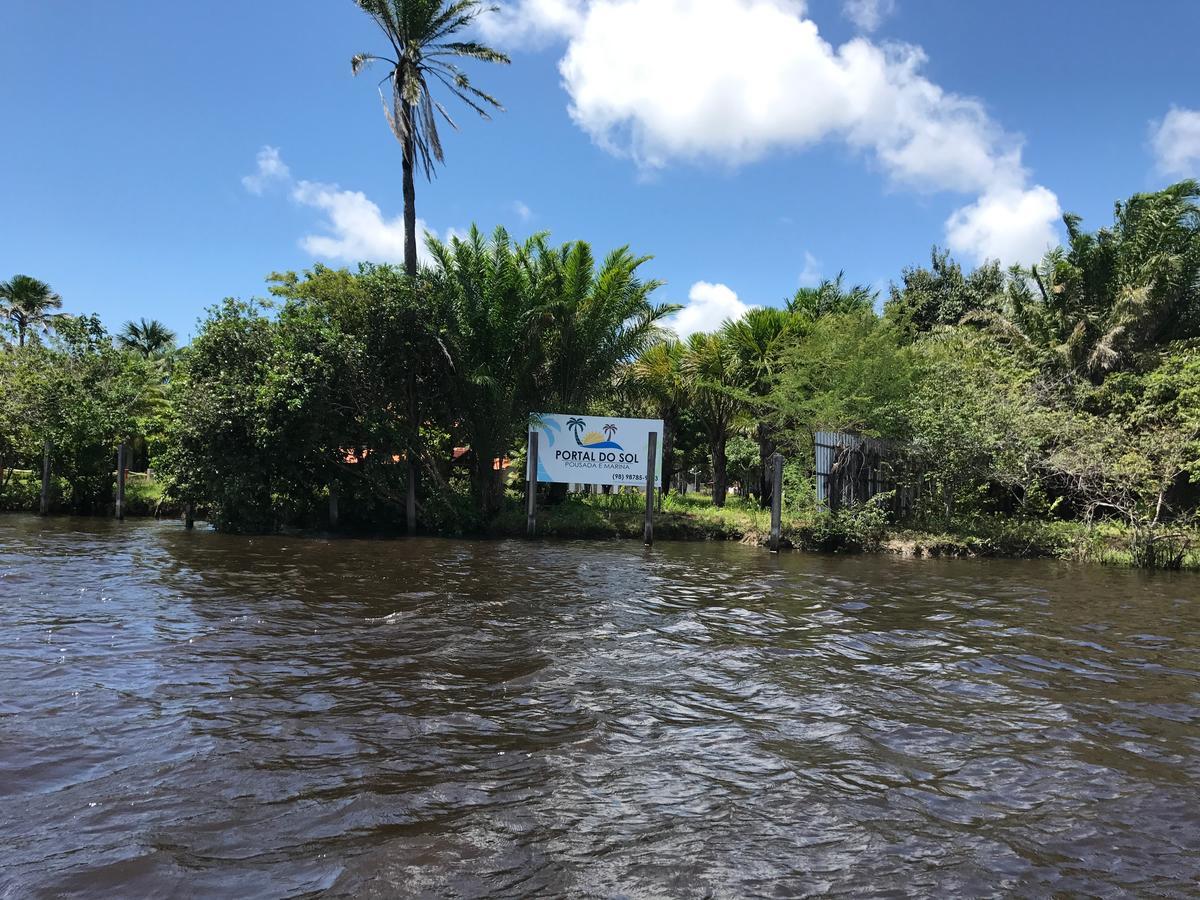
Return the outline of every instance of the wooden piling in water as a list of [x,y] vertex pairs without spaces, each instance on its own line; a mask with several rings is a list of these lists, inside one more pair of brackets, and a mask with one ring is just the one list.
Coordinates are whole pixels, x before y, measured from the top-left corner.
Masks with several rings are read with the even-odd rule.
[[651,432],[648,437],[647,460],[646,493],[646,500],[644,534],[644,543],[649,547],[653,542],[653,520],[656,466],[657,444],[658,433]]
[[41,516],[45,516],[49,514],[49,496],[51,465],[50,461],[51,453],[51,444],[48,440],[44,442],[43,451],[43,461],[39,511]]
[[184,523],[187,530],[193,529],[194,525],[194,504],[189,502],[184,505]]
[[119,446],[117,452],[117,478],[116,501],[116,519],[123,522],[125,509],[126,479],[128,448],[123,441]]
[[781,540],[781,518],[783,483],[783,471],[784,457],[777,452],[771,457],[772,469],[771,527],[769,541],[769,549],[774,552],[779,551]]
[[528,435],[528,448],[527,452],[528,466],[526,491],[527,519],[527,536],[531,538],[536,535],[536,523],[537,501],[536,493],[538,480],[537,472],[538,460],[538,437],[536,431],[530,431]]

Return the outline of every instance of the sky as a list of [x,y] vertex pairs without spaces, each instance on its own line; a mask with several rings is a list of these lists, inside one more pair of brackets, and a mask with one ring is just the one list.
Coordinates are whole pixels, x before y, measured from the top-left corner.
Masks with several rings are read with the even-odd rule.
[[[679,332],[710,328],[754,305],[779,305],[798,288],[838,274],[884,291],[906,266],[927,262],[932,245],[946,246],[968,267],[989,258],[1029,264],[1062,238],[1061,213],[1079,213],[1088,228],[1110,223],[1114,200],[1200,174],[1200,89],[1193,36],[1200,32],[1200,4],[1192,0],[975,3],[958,0],[509,0],[477,23],[476,36],[511,54],[511,67],[467,63],[473,82],[501,99],[506,109],[487,122],[458,106],[459,131],[443,133],[447,162],[433,181],[416,184],[420,226],[445,239],[475,224],[488,231],[501,223],[518,236],[547,230],[555,241],[588,240],[599,253],[627,244],[652,259],[642,271],[666,282],[657,299],[685,305],[673,323]],[[402,259],[400,152],[383,116],[374,77],[350,74],[351,55],[385,49],[382,36],[351,0],[208,0],[204,3],[0,0],[0,120],[0,280],[22,272],[50,282],[71,313],[97,312],[114,331],[127,319],[160,318],[187,340],[207,308],[227,296],[264,296],[271,271]]]

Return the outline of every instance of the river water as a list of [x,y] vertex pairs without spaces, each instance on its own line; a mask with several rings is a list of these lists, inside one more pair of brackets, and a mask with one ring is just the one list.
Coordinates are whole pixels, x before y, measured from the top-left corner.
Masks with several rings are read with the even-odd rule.
[[704,896],[1081,894],[1195,896],[1200,877],[1200,579],[1037,562],[935,561],[783,554],[723,544],[555,543],[228,537],[161,523],[0,517],[0,896]]

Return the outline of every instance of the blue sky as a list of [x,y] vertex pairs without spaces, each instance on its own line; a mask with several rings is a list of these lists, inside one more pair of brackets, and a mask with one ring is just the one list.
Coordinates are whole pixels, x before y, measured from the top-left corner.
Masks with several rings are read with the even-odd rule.
[[[505,224],[519,234],[545,229],[557,240],[587,239],[601,252],[624,243],[655,258],[645,272],[668,282],[660,298],[691,305],[680,328],[705,327],[749,304],[778,304],[801,284],[844,269],[849,279],[884,287],[939,242],[969,264],[985,256],[1027,257],[1056,237],[1059,210],[1078,212],[1092,227],[1110,220],[1113,200],[1195,173],[1200,164],[1200,80],[1196,76],[1194,35],[1200,32],[1200,4],[1187,0],[1146,5],[1123,2],[987,3],[929,0],[517,0],[480,26],[490,41],[512,53],[512,67],[472,66],[475,81],[502,99],[508,110],[485,124],[462,110],[460,133],[446,135],[447,164],[432,184],[418,182],[418,216],[436,233]],[[158,317],[186,337],[205,307],[225,297],[262,295],[270,271],[399,254],[401,197],[398,147],[386,128],[372,78],[350,76],[350,55],[383,47],[370,21],[348,0],[285,0],[99,3],[10,0],[0,4],[0,105],[7,135],[0,143],[0,277],[26,272],[51,282],[72,312],[98,312],[113,329],[127,318]]]

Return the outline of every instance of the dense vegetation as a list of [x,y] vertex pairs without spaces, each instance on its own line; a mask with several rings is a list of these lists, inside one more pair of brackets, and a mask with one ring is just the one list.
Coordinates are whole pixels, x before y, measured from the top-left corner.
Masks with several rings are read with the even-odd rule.
[[[210,310],[194,342],[179,351],[158,322],[129,323],[114,342],[94,317],[65,317],[51,288],[22,275],[2,285],[6,336],[0,362],[0,483],[15,506],[14,470],[37,470],[47,440],[64,487],[60,505],[84,512],[110,497],[113,447],[123,440],[161,477],[169,499],[201,505],[220,529],[254,531],[323,524],[329,493],[338,492],[344,528],[400,529],[409,492],[408,462],[421,474],[415,505],[423,529],[457,532],[492,529],[516,508],[529,412],[541,410],[662,417],[666,465],[677,493],[687,474],[710,486],[713,507],[767,500],[766,459],[778,449],[787,457],[786,502],[821,544],[828,527],[858,536],[890,526],[957,534],[1042,534],[1061,525],[1118,529],[1133,563],[1176,567],[1188,552],[1200,495],[1200,186],[1187,182],[1117,204],[1113,225],[1089,233],[1076,217],[1066,216],[1068,242],[1031,267],[964,269],[936,248],[928,265],[906,269],[881,305],[871,291],[836,279],[681,342],[665,326],[676,308],[656,301],[659,283],[642,275],[648,259],[622,247],[599,260],[583,241],[554,246],[544,234],[518,242],[503,230],[428,244],[431,263],[412,275],[391,266],[364,265],[354,272],[323,267],[271,276],[269,300],[227,300]],[[889,441],[896,476],[913,496],[903,522],[887,522],[888,499],[823,517],[813,509],[812,434],[819,429],[857,432]]]

